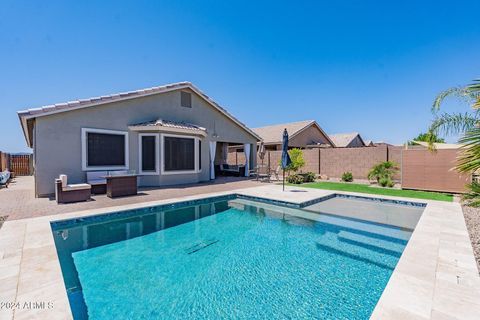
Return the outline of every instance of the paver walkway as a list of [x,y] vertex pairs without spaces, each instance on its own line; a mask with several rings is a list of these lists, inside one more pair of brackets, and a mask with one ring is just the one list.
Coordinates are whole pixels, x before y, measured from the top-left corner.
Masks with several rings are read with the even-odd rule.
[[23,176],[15,178],[10,184],[8,188],[4,188],[0,189],[0,216],[8,216],[8,220],[22,219],[50,215],[72,212],[82,210],[94,209],[159,200],[216,192],[226,191],[257,186],[261,185],[261,183],[251,179],[234,177],[221,177],[211,182],[175,186],[159,188],[139,188],[139,194],[136,196],[124,197],[112,199],[104,195],[92,196],[92,201],[67,204],[62,204],[58,205],[54,199],[44,198],[35,198],[34,193],[34,181],[32,176]]

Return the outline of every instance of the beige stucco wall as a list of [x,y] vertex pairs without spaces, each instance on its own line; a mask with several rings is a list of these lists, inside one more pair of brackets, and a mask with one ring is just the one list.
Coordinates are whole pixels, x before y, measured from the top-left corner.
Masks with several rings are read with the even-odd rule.
[[[190,183],[209,180],[209,141],[223,141],[242,144],[247,143],[252,144],[252,161],[255,161],[253,148],[256,144],[256,139],[245,130],[214,108],[199,96],[192,92],[192,108],[180,107],[180,90],[170,92],[139,98],[45,116],[37,118],[34,129],[35,138],[34,142],[36,191],[37,195],[46,195],[54,192],[54,179],[60,174],[68,174],[69,183],[80,183],[86,181],[86,173],[82,171],[81,154],[81,128],[90,128],[128,131],[129,151],[129,169],[138,171],[138,133],[128,130],[129,125],[161,119],[176,121],[184,121],[205,127],[208,133],[207,137],[202,138],[202,172],[195,174],[183,174],[148,176],[139,177],[139,186],[155,186]],[[214,126],[217,137],[213,139]]]
[[298,134],[293,137],[289,140],[289,147],[294,147],[305,148],[308,144],[316,143],[329,144],[327,139],[323,133],[314,125],[312,125]]

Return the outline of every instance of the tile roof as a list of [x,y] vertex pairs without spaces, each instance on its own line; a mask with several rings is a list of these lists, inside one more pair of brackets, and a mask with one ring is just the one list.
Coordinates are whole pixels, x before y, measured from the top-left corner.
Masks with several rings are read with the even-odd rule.
[[100,96],[84,99],[80,99],[67,102],[54,104],[36,108],[32,108],[16,112],[19,117],[26,140],[28,145],[31,146],[31,138],[29,135],[27,128],[27,120],[30,119],[51,114],[100,105],[103,104],[141,97],[160,93],[189,88],[201,97],[211,105],[253,136],[260,141],[260,137],[243,123],[237,119],[222,107],[190,82],[180,82],[171,84],[132,91]]
[[52,112],[78,108],[84,106],[94,105],[132,98],[150,94],[165,92],[178,88],[178,89],[190,86],[192,84],[188,82],[180,82],[166,85],[131,91],[83,99],[73,100],[68,102],[60,103],[34,108],[23,110],[17,112],[19,116],[33,116],[52,113]]
[[202,131],[206,132],[206,128],[194,124],[183,122],[179,122],[168,120],[158,119],[156,120],[132,125],[129,127],[147,127],[145,126],[159,127],[157,126],[169,128],[183,129],[195,131]]
[[252,130],[263,139],[264,143],[268,144],[271,143],[282,143],[283,131],[286,128],[289,135],[291,137],[301,130],[315,122],[314,120],[305,120],[307,121],[302,121],[282,124],[278,124],[264,127],[254,128]]
[[336,147],[347,147],[358,135],[359,137],[359,133],[355,132],[350,133],[329,134],[330,139],[333,141]]

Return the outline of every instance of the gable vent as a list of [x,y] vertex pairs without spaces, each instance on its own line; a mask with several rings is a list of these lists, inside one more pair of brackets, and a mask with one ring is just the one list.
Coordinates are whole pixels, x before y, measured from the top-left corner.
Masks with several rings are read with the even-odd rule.
[[181,106],[184,107],[191,108],[192,106],[192,97],[191,93],[183,91],[181,91]]

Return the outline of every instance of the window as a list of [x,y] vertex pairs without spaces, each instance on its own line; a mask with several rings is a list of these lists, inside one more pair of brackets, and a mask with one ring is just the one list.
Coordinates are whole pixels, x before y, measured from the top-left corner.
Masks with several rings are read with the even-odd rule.
[[139,134],[139,170],[140,174],[146,175],[151,174],[159,174],[158,167],[159,150],[158,141],[158,134],[152,133],[145,133],[143,134]]
[[163,135],[162,146],[163,153],[162,162],[162,174],[189,173],[194,173],[198,172],[199,163],[198,156],[198,138],[194,137],[174,135],[168,135]]
[[181,91],[181,106],[184,107],[191,108],[192,106],[192,98],[191,93],[187,92]]
[[82,170],[99,169],[128,169],[128,132],[110,130],[82,128]]

